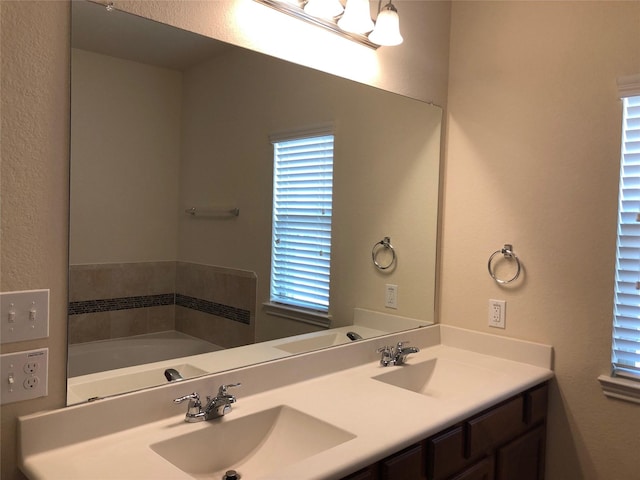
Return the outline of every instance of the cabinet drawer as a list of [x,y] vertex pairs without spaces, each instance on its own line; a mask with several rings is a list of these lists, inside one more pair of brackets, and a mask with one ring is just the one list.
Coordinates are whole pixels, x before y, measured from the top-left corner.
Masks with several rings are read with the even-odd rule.
[[525,427],[523,419],[523,396],[520,395],[499,406],[492,409],[484,414],[472,419],[467,422],[466,457],[471,458],[481,456],[495,447],[513,438],[523,431]]
[[379,480],[378,471],[378,464],[375,464],[368,467],[343,478],[342,480]]
[[466,463],[464,455],[464,436],[462,426],[458,426],[451,429],[429,439],[427,443],[427,471],[429,480],[439,480],[447,478],[464,467]]
[[495,462],[493,456],[489,456],[465,470],[451,479],[452,480],[494,480],[494,466]]
[[542,421],[546,418],[547,411],[548,386],[546,383],[525,393],[525,421],[529,426]]
[[380,465],[380,475],[383,480],[402,480],[411,479],[420,480],[426,478],[425,473],[423,457],[423,449],[422,444],[417,444],[408,448],[397,454],[382,461]]

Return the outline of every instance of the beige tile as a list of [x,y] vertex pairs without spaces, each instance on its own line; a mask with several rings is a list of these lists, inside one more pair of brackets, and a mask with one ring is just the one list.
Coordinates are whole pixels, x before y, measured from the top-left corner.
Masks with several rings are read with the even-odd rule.
[[165,306],[148,307],[148,312],[147,329],[148,333],[160,332],[175,329],[175,305],[169,305]]
[[148,332],[147,328],[148,310],[147,308],[136,308],[138,309],[133,309],[114,311],[110,312],[110,332],[111,338],[117,338],[143,334]]
[[202,339],[226,348],[249,344],[255,342],[255,332],[254,323],[247,325],[210,314],[176,306],[176,330]]
[[150,270],[151,274],[147,286],[147,294],[152,295],[157,294],[174,293],[176,288],[176,261],[167,261],[165,262],[150,262],[146,265]]
[[68,331],[68,341],[70,344],[81,343],[100,340],[104,340],[110,338],[110,320],[108,312],[76,315],[69,316]]

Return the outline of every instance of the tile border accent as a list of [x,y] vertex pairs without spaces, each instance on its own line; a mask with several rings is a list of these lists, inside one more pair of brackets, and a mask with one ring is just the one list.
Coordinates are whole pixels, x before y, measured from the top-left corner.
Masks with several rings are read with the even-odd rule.
[[189,296],[180,294],[176,294],[175,304],[176,305],[221,317],[248,325],[250,325],[250,311],[243,309]]
[[112,311],[126,310],[159,306],[175,305],[210,314],[245,324],[250,326],[250,311],[248,310],[180,294],[168,293],[164,294],[113,298],[68,302],[68,315],[88,314]]
[[90,300],[69,302],[68,311],[69,315],[87,314],[112,311],[171,305],[175,304],[175,294],[171,293],[164,294],[137,296]]

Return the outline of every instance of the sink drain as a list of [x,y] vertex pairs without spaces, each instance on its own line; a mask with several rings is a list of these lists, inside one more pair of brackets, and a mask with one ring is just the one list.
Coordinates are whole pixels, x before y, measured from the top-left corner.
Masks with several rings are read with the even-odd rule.
[[222,480],[238,480],[242,477],[234,470],[229,470],[223,475]]

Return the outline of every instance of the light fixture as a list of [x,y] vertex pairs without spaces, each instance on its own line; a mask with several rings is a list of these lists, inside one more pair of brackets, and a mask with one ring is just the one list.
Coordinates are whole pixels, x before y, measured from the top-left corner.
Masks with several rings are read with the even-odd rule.
[[304,7],[304,12],[312,16],[327,20],[332,20],[340,15],[344,12],[344,8],[339,0],[308,0]]
[[374,24],[370,16],[369,1],[367,0],[347,0],[344,13],[337,23],[341,29],[347,32],[359,34],[364,34],[369,32],[374,29]]
[[392,46],[401,44],[404,40],[399,30],[399,19],[397,10],[390,0],[382,7],[382,0],[378,1],[378,14],[375,25],[371,18],[369,0],[347,0],[344,9],[340,0],[254,0],[257,2],[312,24],[322,27],[358,43],[376,49],[380,46]]
[[399,18],[397,10],[390,0],[389,3],[382,8],[379,12],[376,20],[375,29],[369,35],[369,40],[376,44],[383,46],[393,46],[401,44],[404,41],[399,29]]

